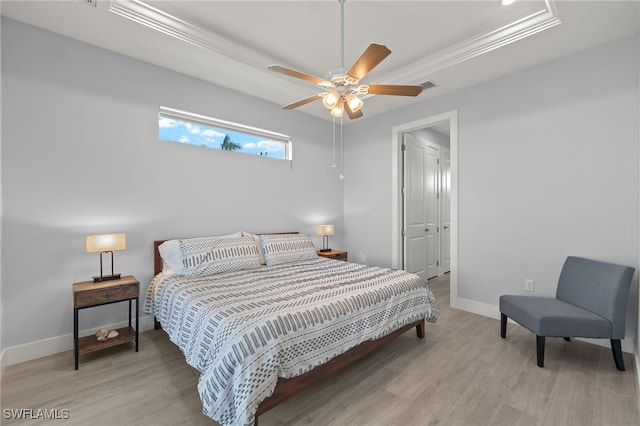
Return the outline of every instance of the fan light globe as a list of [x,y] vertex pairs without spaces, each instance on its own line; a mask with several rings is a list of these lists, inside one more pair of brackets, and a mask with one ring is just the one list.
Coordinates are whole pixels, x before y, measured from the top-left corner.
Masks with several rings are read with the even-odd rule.
[[363,101],[357,96],[352,94],[350,94],[346,96],[346,100],[351,111],[356,112],[360,110],[363,105]]
[[344,108],[342,103],[338,103],[336,106],[331,109],[330,114],[334,117],[338,118],[342,117],[344,112]]
[[323,99],[323,104],[327,109],[331,109],[335,107],[339,100],[340,96],[337,92],[333,91],[325,95]]

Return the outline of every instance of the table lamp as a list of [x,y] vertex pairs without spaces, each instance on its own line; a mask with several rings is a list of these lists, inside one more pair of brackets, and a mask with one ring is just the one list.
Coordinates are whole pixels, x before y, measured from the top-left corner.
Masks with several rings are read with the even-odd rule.
[[319,251],[324,252],[328,252],[332,250],[328,247],[328,236],[330,235],[334,235],[334,225],[318,225],[317,228],[317,235],[319,235],[323,236],[323,248]]
[[[117,234],[89,235],[85,237],[85,251],[88,253],[100,252],[100,275],[92,277],[94,282],[100,282],[118,279],[121,277],[121,273],[114,274],[113,251],[122,250],[126,250],[126,234],[122,233]],[[103,263],[102,256],[106,253],[111,253],[111,275],[103,275]]]

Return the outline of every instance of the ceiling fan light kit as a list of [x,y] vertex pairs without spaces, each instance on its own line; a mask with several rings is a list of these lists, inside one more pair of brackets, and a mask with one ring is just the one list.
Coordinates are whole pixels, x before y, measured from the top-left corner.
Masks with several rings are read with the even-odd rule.
[[372,43],[368,47],[346,72],[344,66],[344,0],[338,0],[341,6],[341,41],[342,67],[331,70],[327,72],[324,79],[278,65],[269,65],[268,70],[304,80],[319,85],[324,91],[316,95],[311,96],[283,107],[283,109],[293,109],[320,99],[333,117],[342,117],[345,110],[350,119],[356,119],[363,116],[361,109],[364,103],[360,96],[371,95],[377,95],[416,96],[422,92],[422,86],[384,85],[361,85],[360,81],[375,67],[392,52],[384,45]]

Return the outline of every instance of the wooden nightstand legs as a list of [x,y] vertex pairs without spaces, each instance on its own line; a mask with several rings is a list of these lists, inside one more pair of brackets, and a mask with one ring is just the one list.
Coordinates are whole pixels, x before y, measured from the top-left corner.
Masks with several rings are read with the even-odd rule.
[[[128,327],[119,329],[118,328],[119,336],[104,342],[99,342],[95,340],[95,336],[89,336],[79,339],[79,328],[78,324],[79,310],[90,307],[98,306],[106,304],[117,303],[117,301],[91,305],[78,308],[74,308],[74,364],[75,370],[78,370],[79,362],[79,355],[115,345],[125,343],[131,341],[135,341],[135,351],[139,352],[139,298],[135,297],[128,299],[129,312]],[[132,303],[135,299],[136,316],[135,317],[135,327],[133,327],[132,316]]]
[[74,308],[74,348],[75,366],[75,370],[78,370],[79,362],[79,344],[78,333],[79,335],[78,326],[78,313],[79,309],[78,308]]
[[[139,326],[138,322],[139,320],[139,298],[135,298],[136,308],[136,315],[135,336],[135,351],[138,352],[139,344],[139,330],[138,332]],[[130,298],[129,303],[129,327],[132,328],[131,309],[131,305],[132,301]]]
[[[73,284],[74,332],[74,364],[75,370],[79,369],[79,356],[129,342],[135,341],[135,352],[139,351],[139,282],[134,276],[126,276],[119,279],[102,282],[86,281]],[[94,334],[79,338],[79,310],[105,305],[123,302],[128,301],[128,326],[123,327],[113,330],[115,335],[99,342]],[[135,328],[132,319],[132,303],[135,299],[136,310],[135,319]]]

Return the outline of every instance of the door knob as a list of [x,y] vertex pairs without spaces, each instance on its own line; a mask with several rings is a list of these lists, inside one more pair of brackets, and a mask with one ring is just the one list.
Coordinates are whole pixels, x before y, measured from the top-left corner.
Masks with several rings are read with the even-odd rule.
[[429,232],[429,228],[425,228],[425,232]]
[[448,229],[450,227],[445,225],[444,228],[444,229]]

